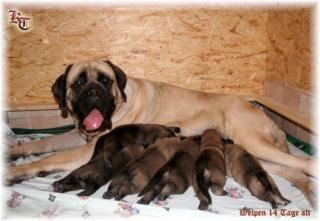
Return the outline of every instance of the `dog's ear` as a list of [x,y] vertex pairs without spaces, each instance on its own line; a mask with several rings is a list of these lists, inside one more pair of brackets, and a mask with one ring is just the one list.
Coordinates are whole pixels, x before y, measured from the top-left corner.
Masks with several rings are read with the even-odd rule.
[[119,67],[115,65],[110,61],[108,60],[109,61],[104,61],[109,64],[115,74],[116,79],[118,87],[120,91],[124,102],[126,102],[127,97],[124,91],[126,85],[127,79],[126,75]]
[[66,82],[67,76],[72,66],[72,64],[70,65],[68,65],[64,73],[65,74],[60,75],[52,86],[51,89],[53,94],[56,101],[59,105],[59,109],[60,107],[62,117],[66,118],[68,114],[66,102]]

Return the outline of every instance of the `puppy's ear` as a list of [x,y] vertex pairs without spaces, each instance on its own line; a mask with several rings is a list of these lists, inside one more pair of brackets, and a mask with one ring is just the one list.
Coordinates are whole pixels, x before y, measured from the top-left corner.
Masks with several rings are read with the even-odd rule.
[[124,91],[126,85],[127,79],[126,75],[119,67],[115,65],[110,61],[106,61],[104,62],[108,63],[113,70],[114,71],[117,83],[119,89],[124,102],[126,102],[127,97]]
[[53,94],[56,101],[59,105],[59,109],[60,107],[62,117],[66,118],[68,114],[66,102],[66,82],[67,76],[72,66],[72,64],[70,65],[68,65],[64,73],[65,74],[60,75],[52,86],[51,89]]
[[199,135],[195,135],[194,137],[193,135],[193,139],[199,146],[201,143],[202,137]]

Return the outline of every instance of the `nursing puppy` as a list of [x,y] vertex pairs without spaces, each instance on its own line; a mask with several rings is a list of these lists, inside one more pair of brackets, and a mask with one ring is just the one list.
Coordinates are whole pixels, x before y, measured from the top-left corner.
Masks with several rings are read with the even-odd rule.
[[123,125],[118,127],[114,129],[110,132],[100,137],[97,142],[91,160],[102,154],[104,160],[108,159],[112,155],[126,146],[135,145],[140,145],[146,148],[153,143],[158,139],[166,137],[173,137],[177,135],[175,134],[180,132],[180,127],[168,127],[163,125],[155,124],[129,124],[127,125]]
[[227,173],[229,177],[233,177],[236,182],[245,187],[255,196],[259,199],[271,203],[272,208],[276,208],[280,205],[286,205],[291,202],[283,197],[280,192],[273,180],[262,167],[255,157],[243,149],[240,145],[232,144],[226,144],[225,147],[226,164],[227,168]]
[[[119,166],[124,166],[127,158],[121,158],[122,155],[128,154],[128,159],[130,159],[130,151],[125,151],[113,159],[114,154],[120,151],[124,147],[135,147],[135,145],[146,148],[160,138],[169,137],[174,137],[181,129],[177,127],[167,127],[163,125],[153,124],[129,124],[120,126],[114,129],[109,133],[100,137],[96,144],[93,155],[89,162],[81,167],[75,170],[70,174],[64,178],[53,183],[54,190],[57,192],[64,192],[87,187],[86,182],[89,184],[94,180],[99,183],[87,185],[90,187],[86,194],[95,192],[99,187],[107,182],[110,175],[113,175],[112,170],[116,171]],[[87,180],[88,175],[92,175],[96,178]],[[113,168],[109,168],[111,164]],[[96,174],[95,170],[99,171]]]
[[166,164],[178,151],[182,150],[183,146],[183,142],[177,137],[172,137],[166,138],[159,139],[153,144],[139,157],[133,162],[129,164],[125,170],[118,176],[113,179],[109,187],[107,192],[102,197],[109,199],[115,197],[116,200],[119,200],[129,194],[134,194],[140,192],[150,181],[158,170]]
[[213,193],[220,196],[227,193],[223,190],[226,180],[226,171],[224,153],[224,148],[222,140],[219,134],[216,130],[212,129],[207,129],[202,135],[200,154],[196,162],[194,170],[193,179],[193,187],[197,197],[201,201],[198,208],[205,211],[212,202],[209,192],[209,186]]
[[107,159],[103,159],[103,155],[101,154],[93,160],[73,171],[63,179],[59,181],[53,183],[54,191],[62,193],[64,192],[81,189],[85,190],[77,194],[79,196],[88,196],[92,194],[102,186],[108,183],[112,177],[116,174],[120,173],[125,166],[133,160],[137,158],[144,150],[144,147],[140,145],[131,145],[123,148],[123,149]]
[[137,202],[143,204],[149,204],[153,199],[159,195],[159,200],[164,200],[172,194],[183,194],[188,188],[192,183],[192,173],[194,165],[199,153],[200,149],[199,145],[201,140],[201,136],[195,136],[191,137],[187,137],[183,142],[183,150],[175,154],[175,156],[163,167],[157,172],[151,181],[139,194],[139,196],[144,196]]

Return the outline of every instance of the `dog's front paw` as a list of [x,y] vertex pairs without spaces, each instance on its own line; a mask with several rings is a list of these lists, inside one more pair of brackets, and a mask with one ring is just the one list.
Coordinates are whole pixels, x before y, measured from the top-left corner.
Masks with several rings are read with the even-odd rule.
[[22,182],[23,180],[28,179],[28,177],[27,173],[24,173],[24,169],[23,165],[18,165],[16,166],[10,166],[6,168],[5,175],[5,185],[11,186],[11,185]]
[[17,154],[12,151],[11,152],[11,148],[7,150],[4,155],[5,155],[5,161],[6,163],[14,161],[21,157],[25,157],[25,155],[23,154]]

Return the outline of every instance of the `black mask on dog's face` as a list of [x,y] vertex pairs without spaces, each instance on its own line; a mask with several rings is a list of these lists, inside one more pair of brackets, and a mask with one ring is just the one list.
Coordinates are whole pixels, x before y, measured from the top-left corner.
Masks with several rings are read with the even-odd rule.
[[121,102],[126,102],[126,95],[124,91],[127,78],[123,71],[109,61],[93,61],[91,62],[83,62],[68,66],[64,74],[58,78],[52,87],[52,90],[55,98],[58,103],[63,115],[66,116],[67,112],[71,113],[78,123],[78,128],[88,135],[97,133],[97,132],[112,128],[112,123],[111,119],[117,105]]

